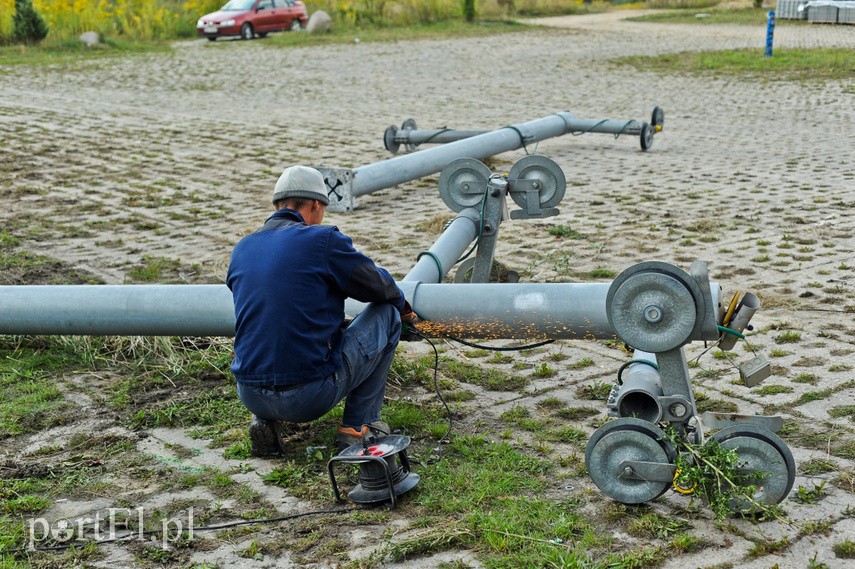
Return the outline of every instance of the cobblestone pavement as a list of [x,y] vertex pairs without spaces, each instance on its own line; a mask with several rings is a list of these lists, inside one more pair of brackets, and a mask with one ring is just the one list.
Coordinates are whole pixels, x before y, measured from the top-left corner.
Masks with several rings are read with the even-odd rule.
[[[750,344],[772,357],[774,374],[761,388],[746,388],[722,363],[702,361],[701,370],[713,369],[696,383],[710,400],[727,402],[742,413],[779,412],[795,427],[786,433],[799,467],[796,488],[828,481],[828,496],[818,504],[790,504],[794,519],[829,521],[828,531],[812,533],[773,523],[725,534],[710,523],[706,537],[716,545],[696,554],[678,555],[664,566],[675,569],[730,562],[739,567],[804,567],[814,558],[838,569],[848,565],[832,552],[832,545],[854,537],[853,354],[855,350],[855,183],[855,83],[851,81],[796,82],[748,79],[731,75],[678,75],[643,72],[610,61],[618,56],[738,48],[764,49],[765,27],[631,23],[611,14],[537,20],[543,29],[476,39],[403,41],[284,49],[263,41],[185,42],[172,52],[32,68],[0,67],[0,217],[29,250],[61,259],[110,283],[129,282],[134,269],[161,257],[173,262],[167,277],[174,282],[222,282],[231,245],[263,219],[273,184],[284,166],[297,163],[351,168],[389,158],[382,144],[383,129],[412,116],[422,128],[489,129],[523,122],[567,109],[580,118],[647,119],[654,104],[666,110],[665,130],[645,154],[634,137],[591,134],[544,140],[535,150],[559,163],[569,184],[557,217],[539,221],[510,221],[503,225],[497,257],[532,282],[590,280],[594,268],[617,272],[638,261],[658,259],[686,267],[696,259],[708,260],[712,277],[728,292],[753,290],[763,301]],[[448,213],[437,192],[437,175],[362,197],[357,212],[327,216],[381,263],[401,277],[436,237],[425,230],[428,221]],[[513,405],[535,406],[543,392],[572,401],[575,388],[613,373],[624,355],[599,345],[575,342],[560,347],[573,360],[593,358],[595,373],[561,368],[558,379],[533,381],[531,394],[480,392],[472,410],[496,416]],[[855,26],[800,25],[779,21],[775,47],[855,47]],[[758,532],[772,539],[786,538],[792,545],[781,554],[750,555]],[[490,160],[493,170],[505,170],[525,154],[520,149]],[[560,239],[547,231],[558,224],[572,227],[583,239]],[[803,466],[819,459],[831,461],[832,471],[805,475]],[[683,504],[678,497],[668,497],[666,507]],[[533,368],[544,355],[527,358]]]

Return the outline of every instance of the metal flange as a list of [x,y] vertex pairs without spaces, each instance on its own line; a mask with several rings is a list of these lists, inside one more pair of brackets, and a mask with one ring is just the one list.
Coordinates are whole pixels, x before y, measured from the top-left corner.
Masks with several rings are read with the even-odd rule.
[[442,170],[439,181],[439,193],[445,204],[455,212],[459,212],[467,208],[479,206],[484,199],[487,183],[492,173],[486,165],[474,158],[460,158],[450,163]]
[[522,208],[528,217],[542,215],[543,211],[554,207],[563,199],[566,189],[566,178],[560,167],[551,159],[538,155],[529,155],[522,158],[513,165],[508,174],[509,192],[514,202]]
[[400,148],[400,143],[396,142],[396,137],[398,129],[395,125],[390,125],[384,132],[384,145],[387,150],[391,153],[396,154]]
[[666,263],[652,261],[637,264],[621,273],[613,282],[609,289],[606,300],[607,316],[616,333],[623,341],[637,349],[654,353],[666,352],[684,345],[691,337],[697,323],[704,317],[704,302],[700,288],[693,277],[676,267]]

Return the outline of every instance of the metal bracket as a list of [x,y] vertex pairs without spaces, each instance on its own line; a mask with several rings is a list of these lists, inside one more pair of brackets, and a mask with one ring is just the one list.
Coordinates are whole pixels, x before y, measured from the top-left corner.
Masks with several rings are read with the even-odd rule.
[[773,432],[779,432],[783,426],[783,418],[780,416],[771,416],[749,415],[726,413],[722,413],[706,411],[699,416],[704,426],[714,429],[723,429],[737,424],[742,425],[747,424],[764,428]]
[[[671,396],[663,396],[658,398],[662,411],[662,420],[672,422],[684,423],[695,415],[695,408],[692,402],[687,398],[681,395],[675,395]],[[680,413],[680,406],[682,406],[682,413]]]
[[618,469],[620,473],[618,478],[625,480],[636,480],[652,482],[669,482],[673,481],[676,471],[675,464],[654,462],[629,460],[621,463]]
[[354,171],[350,169],[326,167],[315,167],[322,174],[327,188],[327,192],[330,202],[326,209],[332,212],[351,212],[357,207],[356,198],[352,192],[352,184],[354,177]]

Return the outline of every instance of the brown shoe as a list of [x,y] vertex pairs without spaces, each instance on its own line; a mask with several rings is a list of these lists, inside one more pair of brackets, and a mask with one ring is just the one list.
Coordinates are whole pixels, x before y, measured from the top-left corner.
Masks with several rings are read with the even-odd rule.
[[281,422],[261,419],[253,415],[251,423],[249,427],[249,436],[251,443],[251,447],[250,454],[255,457],[264,457],[281,456],[284,450],[283,429]]

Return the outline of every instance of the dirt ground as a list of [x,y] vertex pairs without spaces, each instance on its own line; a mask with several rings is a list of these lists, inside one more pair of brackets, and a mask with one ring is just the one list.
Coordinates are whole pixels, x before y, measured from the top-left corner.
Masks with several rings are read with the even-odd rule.
[[[280,49],[264,41],[181,42],[173,52],[36,68],[0,67],[0,220],[27,251],[54,258],[105,283],[140,282],[143,269],[158,266],[157,282],[222,283],[232,245],[267,216],[272,186],[287,165],[356,167],[390,158],[381,141],[384,127],[413,117],[421,128],[493,129],[568,110],[578,117],[648,120],[654,104],[666,110],[665,128],[649,152],[641,152],[635,137],[592,134],[555,138],[539,143],[535,151],[558,162],[569,184],[557,217],[536,221],[511,221],[504,223],[496,257],[532,282],[589,280],[592,269],[619,271],[639,261],[662,260],[687,268],[696,258],[709,262],[711,277],[729,292],[754,291],[763,301],[752,343],[757,350],[779,350],[768,383],[792,388],[767,395],[734,383],[734,375],[698,381],[705,391],[751,414],[775,404],[787,409],[785,419],[853,437],[853,418],[828,412],[853,403],[852,368],[855,339],[855,88],[854,80],[814,82],[761,81],[733,76],[660,75],[610,63],[617,56],[738,48],[764,49],[766,28],[638,23],[623,20],[634,12],[538,19],[542,29],[484,38],[410,41]],[[364,196],[355,212],[327,216],[391,273],[402,277],[434,239],[423,223],[448,212],[437,191],[437,175]],[[793,542],[785,552],[751,557],[749,539],[721,538],[712,522],[707,532],[718,545],[696,554],[674,555],[664,568],[709,567],[729,562],[743,568],[806,567],[812,559],[840,569],[851,563],[834,555],[832,545],[855,537],[854,489],[828,485],[829,496],[819,504],[788,504],[794,518],[828,520],[828,532],[808,535],[774,524],[762,530]],[[530,398],[515,392],[484,392],[466,405],[472,415],[496,416],[513,405],[534,406],[544,392],[572,401],[574,386],[619,367],[621,357],[598,344],[565,341],[558,350],[595,359],[597,373],[562,369],[557,377],[534,382]],[[855,47],[855,27],[779,23],[775,47]],[[201,446],[179,429],[161,429],[140,440],[139,449],[188,465],[230,465],[219,450],[202,449],[192,458],[172,456],[168,445]],[[192,557],[230,567],[298,567],[287,555],[261,560],[238,558],[232,543]],[[237,475],[287,513],[303,508],[293,497],[250,474]],[[399,566],[426,567],[454,561],[479,566],[469,552],[453,552]],[[829,449],[789,440],[798,465],[829,455]],[[49,436],[53,440],[105,426],[94,416]],[[97,566],[132,566],[134,557],[117,546]],[[525,153],[521,149],[490,160],[493,171],[506,170]],[[781,327],[800,331],[800,342],[779,347],[774,336]],[[549,227],[567,225],[587,238],[569,241],[548,234]],[[80,514],[109,506],[107,497],[71,506]],[[795,486],[809,487],[836,474],[800,475]],[[851,451],[832,457],[842,472],[855,468]],[[41,434],[23,444],[17,456],[39,448]],[[816,375],[813,384],[790,381],[805,371]],[[801,404],[803,395],[824,390],[828,396]],[[85,416],[94,404],[81,395],[76,400]],[[250,461],[260,474],[271,467],[264,461]]]

